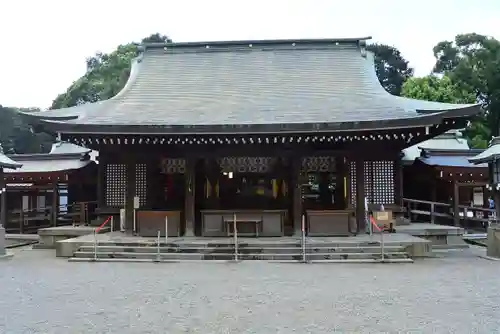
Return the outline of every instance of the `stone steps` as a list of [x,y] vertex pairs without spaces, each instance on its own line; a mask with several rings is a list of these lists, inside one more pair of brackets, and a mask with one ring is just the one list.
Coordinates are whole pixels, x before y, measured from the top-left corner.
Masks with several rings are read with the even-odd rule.
[[[97,255],[98,258],[141,258],[153,260],[157,258],[168,260],[188,260],[192,259],[199,260],[230,260],[234,259],[234,254],[230,253],[210,253],[206,254],[194,253],[157,253],[153,252],[145,253],[117,252],[105,252],[98,250]],[[313,253],[305,255],[307,260],[333,260],[356,259],[377,259],[381,258],[381,253]],[[270,253],[239,253],[237,257],[241,260],[302,260],[302,254],[294,254],[280,253],[276,254]],[[74,254],[76,258],[94,258],[94,252],[79,251]],[[398,252],[396,253],[387,253],[383,255],[388,258],[407,258],[406,252]]]
[[[74,257],[67,260],[70,262],[109,262],[144,263],[187,263],[185,262],[194,263],[206,263],[208,260],[182,260],[148,259],[126,258],[97,258],[97,260],[86,258],[80,258]],[[364,263],[413,263],[413,260],[409,258],[394,259],[388,258],[384,258],[384,260],[380,259],[353,259],[331,260],[309,260],[306,262],[312,264],[319,263],[359,264]],[[291,263],[298,264],[304,262],[297,260],[266,260],[267,263]],[[238,263],[242,261],[229,260],[210,260],[209,263]]]
[[[158,247],[160,253],[199,253],[203,254],[218,253],[234,253],[234,246],[227,245],[220,247],[180,247],[159,245],[161,247],[153,246],[133,246],[135,247],[126,246],[104,245],[98,244],[98,248],[99,252],[129,252],[142,253],[140,252],[150,253],[151,251],[158,252]],[[380,253],[380,246],[354,247],[329,247],[313,246],[311,247],[306,247],[306,253]],[[239,245],[238,250],[239,253],[265,253],[276,254],[285,253],[302,254],[302,247],[255,247],[257,246],[248,247]],[[404,248],[400,246],[385,246],[385,252],[403,252]],[[79,248],[79,251],[94,252],[94,245],[84,245]]]
[[[97,244],[97,258],[100,261],[138,260],[142,261],[165,262],[188,261],[231,261],[235,259],[234,245],[220,244],[216,247],[207,245],[191,245],[183,247],[171,244],[149,245],[134,246],[129,244],[121,245]],[[380,246],[355,247],[351,246],[337,247],[324,247],[324,245],[309,245],[306,249],[306,262],[381,262],[382,257]],[[290,262],[303,262],[302,248],[298,245],[291,247],[270,247],[238,245],[238,260]],[[384,247],[384,256],[385,262],[414,262],[408,256],[403,246],[391,246]],[[95,261],[94,246],[88,244],[80,247],[75,253],[71,261]]]

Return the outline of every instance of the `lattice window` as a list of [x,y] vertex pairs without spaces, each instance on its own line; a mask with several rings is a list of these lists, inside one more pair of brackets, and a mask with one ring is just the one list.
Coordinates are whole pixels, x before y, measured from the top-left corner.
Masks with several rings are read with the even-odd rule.
[[135,167],[135,196],[139,196],[139,202],[140,206],[146,205],[147,201],[147,165],[145,164],[136,164]]
[[126,164],[106,164],[106,190],[105,194],[107,206],[123,206],[125,203],[125,197],[127,180],[126,169]]
[[161,172],[164,174],[184,174],[186,170],[186,160],[181,158],[163,158],[161,162]]
[[356,162],[350,162],[349,164],[349,168],[350,178],[349,176],[350,182],[351,204],[354,208],[356,205]]
[[394,166],[394,161],[373,161],[372,164],[372,203],[377,204],[393,204],[395,197]]
[[373,163],[370,161],[364,161],[363,165],[364,181],[364,186],[365,196],[367,199],[368,203],[373,203],[373,181],[372,183],[373,177]]
[[254,173],[265,173],[270,172],[277,159],[272,157],[224,157],[217,160],[223,172]]
[[312,172],[335,172],[336,170],[335,158],[328,156],[309,156],[311,157],[306,157],[302,159],[302,171],[307,173]]
[[[365,196],[369,203],[378,204],[393,204],[395,199],[394,165],[394,161],[364,161],[363,165],[364,179],[364,184]],[[351,205],[355,207],[356,205],[356,162],[350,162],[349,166],[351,198]]]

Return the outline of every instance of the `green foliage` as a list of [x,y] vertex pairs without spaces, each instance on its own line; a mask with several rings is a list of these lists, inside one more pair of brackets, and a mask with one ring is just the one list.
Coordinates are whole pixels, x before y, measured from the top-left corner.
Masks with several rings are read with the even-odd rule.
[[367,46],[367,50],[373,52],[375,59],[375,67],[378,78],[381,84],[385,89],[387,91],[393,95],[400,96],[404,82],[413,76],[413,69],[409,67],[408,62],[401,54],[399,50],[391,46],[380,44],[371,44]]
[[402,93],[403,96],[416,99],[447,103],[475,103],[476,99],[475,95],[469,91],[461,89],[459,86],[454,84],[448,76],[440,77],[433,75],[422,77],[414,77],[409,79],[403,84]]
[[[34,133],[29,125],[24,122],[18,113],[15,108],[4,107],[0,105],[0,142],[3,147],[4,153],[10,154],[13,153],[41,153],[49,151],[54,140],[53,137],[45,133]],[[40,109],[33,108],[23,109],[23,111],[36,112]]]
[[[87,68],[85,75],[80,78],[71,85],[65,93],[59,95],[52,103],[51,109],[56,109],[74,106],[86,103],[91,103],[108,99],[114,96],[123,88],[127,81],[130,74],[131,64],[133,60],[138,54],[138,48],[136,43],[130,43],[125,45],[121,45],[114,51],[108,54],[102,53],[98,53],[86,60]],[[166,36],[156,33],[145,38],[140,42],[145,43],[163,43],[171,40]]]
[[474,122],[467,133],[474,146],[484,147],[491,137],[500,135],[500,42],[494,38],[474,33],[457,35],[454,41],[444,41],[437,44],[433,49],[436,60],[434,72],[447,75],[456,87],[463,91],[469,91],[476,97],[475,101],[482,103],[485,113]]
[[[474,103],[477,101],[476,94],[471,90],[461,85],[454,83],[449,76],[445,75],[441,77],[434,75],[418,78],[411,78],[403,84],[402,95],[411,98],[438,102],[463,104]],[[470,127],[465,132],[466,137],[469,138],[470,145],[475,148],[486,148],[488,142],[485,138],[491,137],[491,132],[487,126],[482,122],[484,116],[480,115],[472,122]]]

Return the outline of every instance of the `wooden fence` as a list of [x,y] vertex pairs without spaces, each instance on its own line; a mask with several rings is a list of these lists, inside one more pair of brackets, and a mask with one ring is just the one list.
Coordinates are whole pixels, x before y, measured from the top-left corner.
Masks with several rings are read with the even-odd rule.
[[497,222],[496,212],[495,209],[491,209],[459,205],[458,208],[458,217],[454,214],[455,208],[451,204],[404,198],[403,203],[407,217],[412,221],[420,221],[429,222],[433,224],[451,225],[460,226],[464,228],[476,230],[485,230],[489,224],[493,222]]

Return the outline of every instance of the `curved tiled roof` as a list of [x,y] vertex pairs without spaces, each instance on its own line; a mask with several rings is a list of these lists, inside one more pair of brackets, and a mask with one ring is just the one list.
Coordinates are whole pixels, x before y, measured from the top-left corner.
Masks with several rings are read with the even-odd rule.
[[146,45],[142,56],[134,62],[129,80],[124,88],[117,96],[105,101],[63,109],[37,113],[36,117],[46,119],[54,129],[80,132],[117,131],[176,132],[270,131],[276,129],[286,131],[319,130],[318,124],[323,124],[331,130],[344,130],[429,125],[440,123],[443,118],[466,117],[479,112],[479,105],[460,105],[423,101],[393,96],[386,92],[377,79],[372,54],[364,49],[364,39],[331,40],[302,40],[178,43]]
[[1,152],[0,153],[0,168],[6,168],[13,169],[17,169],[22,167],[22,164],[19,163],[13,160]]
[[486,163],[490,163],[492,162],[500,159],[500,137],[494,137],[490,142],[488,148],[479,154],[469,159],[470,162],[476,164]]

